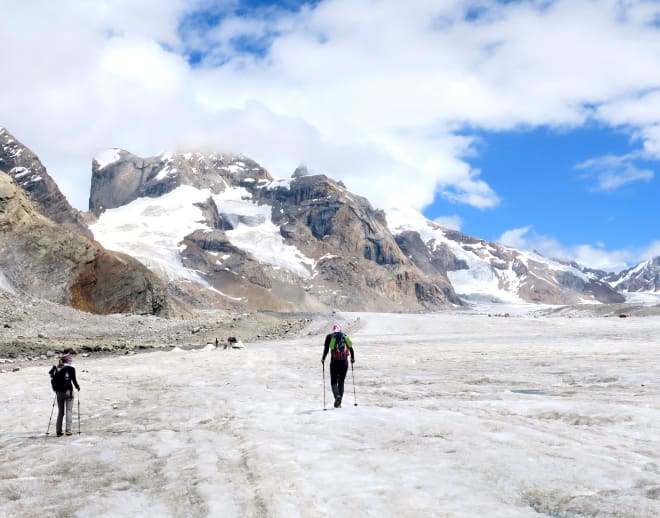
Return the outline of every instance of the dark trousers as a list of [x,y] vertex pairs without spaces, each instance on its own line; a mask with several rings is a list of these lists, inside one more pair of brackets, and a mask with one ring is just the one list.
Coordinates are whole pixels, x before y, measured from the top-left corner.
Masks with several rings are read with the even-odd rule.
[[65,426],[66,432],[71,432],[72,427],[73,409],[73,391],[60,392],[56,392],[58,408],[58,414],[56,424],[56,434],[62,434],[62,427],[64,418],[66,414]]
[[343,396],[344,390],[344,383],[348,368],[348,359],[341,359],[339,360],[331,360],[330,365],[330,374],[332,391],[335,398]]

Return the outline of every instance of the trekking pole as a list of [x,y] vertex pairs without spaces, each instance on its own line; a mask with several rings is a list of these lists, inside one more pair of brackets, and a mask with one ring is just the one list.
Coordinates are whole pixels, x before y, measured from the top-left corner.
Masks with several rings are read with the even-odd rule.
[[358,406],[357,400],[356,399],[356,393],[355,382],[354,373],[353,364],[351,361],[351,369],[353,381],[354,395],[354,406]]
[[53,412],[54,412],[54,408],[57,396],[56,394],[53,401],[53,405],[52,407],[50,416],[47,430],[46,435],[49,435],[49,429],[51,424]]
[[326,407],[326,397],[325,378],[325,366],[324,362],[322,362],[323,368],[323,409],[324,411],[327,410]]
[[78,389],[78,405],[77,403],[78,411],[78,428],[79,428],[78,432],[79,436],[81,434],[80,423],[80,392]]

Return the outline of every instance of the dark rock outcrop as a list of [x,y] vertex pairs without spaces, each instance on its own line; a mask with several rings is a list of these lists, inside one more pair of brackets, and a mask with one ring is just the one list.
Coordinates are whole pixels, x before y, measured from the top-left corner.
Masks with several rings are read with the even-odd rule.
[[[98,217],[107,209],[119,207],[139,198],[161,196],[183,185],[210,192],[207,201],[195,203],[201,211],[200,229],[183,238],[181,245],[181,258],[183,266],[196,272],[214,290],[226,296],[226,303],[246,308],[285,311],[342,309],[363,310],[406,310],[444,307],[452,303],[460,303],[447,280],[438,271],[423,273],[404,255],[387,227],[384,213],[372,208],[368,201],[347,191],[343,185],[322,175],[312,175],[303,167],[298,168],[290,180],[275,182],[266,170],[254,162],[240,155],[168,154],[143,159],[122,150],[114,150],[93,163],[92,191],[90,197],[90,210]],[[282,245],[289,254],[299,254],[305,266],[290,269],[258,260],[252,253],[233,244],[229,234],[239,228],[250,230],[264,225],[267,218],[278,227]],[[186,300],[195,305],[208,302],[194,296],[188,289]],[[223,196],[230,188],[233,202]]]
[[317,260],[317,268],[322,285],[313,290],[326,304],[351,309],[423,309],[440,308],[461,303],[443,273],[437,270],[425,271],[417,267],[404,253],[388,228],[384,213],[373,208],[366,199],[349,192],[343,185],[323,175],[302,176],[298,175],[285,187],[262,189],[258,194],[259,200],[272,206],[273,222],[280,226],[282,235],[305,254]]
[[19,293],[31,295],[93,313],[141,313],[168,316],[177,313],[177,308],[168,295],[165,286],[158,277],[133,258],[107,251],[97,243],[78,232],[54,222],[42,214],[15,181],[5,173],[0,173],[0,269],[13,288]]
[[83,218],[82,214],[71,206],[37,156],[28,148],[21,143],[10,133],[5,128],[0,128],[0,170],[14,179],[19,187],[25,191],[40,212],[45,216],[69,229],[82,233],[88,237],[92,236]]
[[94,158],[92,164],[92,178],[89,205],[89,210],[98,216],[103,210],[123,206],[140,197],[158,197],[171,191],[182,185],[188,185],[201,189],[207,189],[216,194],[223,192],[228,185],[241,186],[253,188],[255,183],[272,181],[266,170],[253,161],[239,155],[190,153],[180,154],[164,154],[147,158],[141,158],[126,151],[118,150],[109,150],[115,154],[107,162],[101,163]]

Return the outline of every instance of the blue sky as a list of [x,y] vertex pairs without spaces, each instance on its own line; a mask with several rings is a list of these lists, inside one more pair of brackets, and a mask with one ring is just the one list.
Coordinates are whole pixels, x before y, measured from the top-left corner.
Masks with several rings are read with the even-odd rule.
[[195,149],[243,153],[262,163],[275,177],[288,177],[299,164],[339,180],[380,208],[400,204],[412,206],[431,219],[479,237],[613,271],[660,254],[657,199],[660,152],[660,3],[653,0],[408,0],[283,0],[278,2],[235,0],[98,0],[31,1],[4,4],[0,27],[0,46],[13,51],[0,54],[0,123],[35,150],[74,206],[86,210],[93,155],[106,147],[121,147],[145,157],[164,151]]
[[[594,125],[588,125],[580,128],[562,131],[545,128],[500,132],[472,132],[478,139],[474,156],[468,159],[469,163],[479,170],[502,200],[496,208],[485,210],[467,206],[459,209],[441,197],[424,210],[425,216],[435,219],[453,211],[461,217],[461,231],[490,240],[500,240],[503,229],[514,229],[523,222],[530,245],[555,235],[569,249],[588,241],[601,250],[633,249],[658,239],[658,227],[652,222],[658,214],[660,189],[656,176],[659,164],[657,160],[636,159],[632,162],[640,170],[649,172],[645,177],[610,188],[600,176],[617,168],[586,167],[585,163],[593,157],[609,155],[623,156],[639,148],[627,131]],[[557,255],[565,253],[557,246]]]

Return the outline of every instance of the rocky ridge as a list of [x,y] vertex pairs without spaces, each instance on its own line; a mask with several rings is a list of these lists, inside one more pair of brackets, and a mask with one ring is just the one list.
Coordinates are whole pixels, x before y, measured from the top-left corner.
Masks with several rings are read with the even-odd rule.
[[79,311],[63,305],[44,300],[13,295],[0,290],[0,370],[14,370],[27,361],[49,362],[51,358],[66,352],[77,354],[130,354],[157,349],[184,348],[200,348],[208,344],[215,344],[216,338],[221,348],[231,335],[248,344],[254,341],[299,336],[314,322],[330,328],[328,317],[309,314],[294,314],[282,315],[259,312],[238,313],[222,310],[200,313],[185,319],[165,319],[149,315],[132,315],[128,314],[98,315]]
[[[250,309],[281,311],[325,311],[336,308],[348,310],[401,311],[441,308],[461,303],[442,272],[424,273],[403,254],[387,226],[383,212],[374,209],[366,199],[348,192],[344,186],[323,175],[306,176],[301,169],[290,180],[276,181],[258,164],[240,155],[185,153],[142,158],[122,150],[112,150],[94,161],[90,209],[99,219],[91,228],[102,243],[109,237],[102,230],[106,211],[127,206],[136,200],[151,200],[143,211],[164,213],[172,210],[158,205],[175,192],[197,196],[195,205],[200,211],[196,229],[183,237],[182,265],[198,274],[203,281],[226,296],[227,304]],[[191,292],[191,284],[187,280],[174,288],[185,292],[192,304],[200,304],[199,295]],[[270,245],[278,252],[264,259],[263,252]],[[252,236],[250,242],[241,241],[239,234]],[[254,243],[263,243],[260,250]]]
[[12,290],[22,294],[27,294],[95,313],[143,313],[167,316],[183,311],[167,294],[164,286],[158,277],[132,257],[108,251],[79,231],[56,223],[42,214],[21,187],[8,175],[0,172],[0,271]]
[[640,264],[617,273],[602,273],[603,280],[617,289],[632,292],[656,292],[660,291],[660,257],[655,257]]
[[496,302],[524,302],[554,304],[573,304],[589,302],[614,303],[624,302],[624,297],[610,286],[600,280],[587,275],[575,267],[547,259],[537,254],[522,251],[442,227],[429,221],[420,214],[410,209],[388,211],[388,220],[400,246],[415,264],[426,271],[445,272],[459,297],[473,301]]
[[5,128],[0,127],[0,172],[4,172],[14,179],[21,189],[26,192],[37,209],[45,216],[68,229],[81,233],[91,239],[92,235],[84,221],[83,214],[71,206],[38,157],[30,149],[20,142]]
[[[0,162],[26,197],[21,218],[5,219],[4,263],[0,265],[0,287],[12,290],[12,282],[22,294],[36,296],[96,313],[133,312],[172,316],[204,310],[298,312],[439,310],[473,301],[525,302],[559,304],[620,303],[625,299],[607,281],[615,282],[619,289],[657,290],[652,263],[644,271],[632,269],[620,280],[437,226],[413,210],[402,217],[373,208],[367,199],[349,192],[342,183],[299,167],[288,180],[274,180],[265,168],[241,154],[167,153],[145,159],[118,148],[102,152],[93,161],[89,213],[81,214],[70,207],[36,156],[5,130],[0,130]],[[130,217],[108,226],[108,213],[116,217],[132,206]],[[182,224],[180,231],[166,234],[167,227]],[[92,230],[101,243],[88,240]],[[146,242],[152,238],[158,242],[150,249]]]

